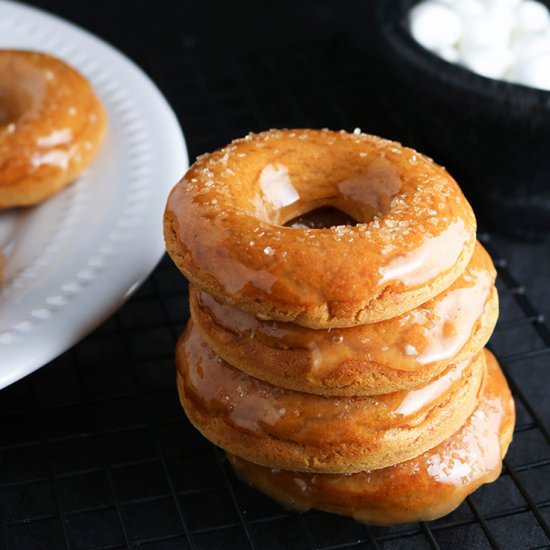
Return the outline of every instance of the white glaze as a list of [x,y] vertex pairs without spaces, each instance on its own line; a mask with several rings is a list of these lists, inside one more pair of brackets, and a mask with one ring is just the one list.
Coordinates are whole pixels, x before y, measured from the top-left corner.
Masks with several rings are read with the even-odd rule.
[[274,164],[268,164],[262,171],[259,179],[261,188],[266,198],[275,210],[282,207],[295,203],[300,197],[292,183],[287,170],[286,166]]
[[72,157],[76,150],[76,147],[72,147],[68,150],[62,149],[54,149],[41,154],[34,154],[31,159],[33,167],[38,167],[44,165],[50,165],[65,169],[67,168]]
[[[425,333],[430,345],[415,359],[422,364],[428,364],[455,355],[466,343],[471,336],[472,327],[476,320],[480,318],[484,309],[491,282],[489,275],[485,272],[477,272],[476,277],[478,282],[474,286],[457,289],[449,293],[437,305],[435,314],[439,320],[431,326],[426,328]],[[452,326],[450,334],[446,335],[446,328]]]
[[439,482],[459,486],[467,485],[471,480],[495,469],[501,459],[501,447],[499,433],[502,416],[502,401],[495,398],[487,402],[473,413],[465,427],[452,442],[441,447],[440,452],[430,456],[428,463],[428,473]]
[[73,138],[72,131],[68,128],[59,130],[55,130],[48,135],[37,138],[37,145],[40,147],[54,147],[59,145],[63,145],[69,143]]
[[408,254],[396,258],[379,270],[381,277],[379,284],[383,284],[389,281],[398,281],[408,286],[420,285],[441,273],[449,269],[455,264],[463,249],[468,235],[463,222],[459,219],[451,224],[436,237],[427,237],[423,244]]
[[405,397],[399,406],[395,411],[395,414],[407,416],[412,414],[418,411],[433,401],[444,393],[451,385],[455,381],[459,379],[469,362],[465,361],[460,364],[453,366],[447,373],[419,389],[407,392]]

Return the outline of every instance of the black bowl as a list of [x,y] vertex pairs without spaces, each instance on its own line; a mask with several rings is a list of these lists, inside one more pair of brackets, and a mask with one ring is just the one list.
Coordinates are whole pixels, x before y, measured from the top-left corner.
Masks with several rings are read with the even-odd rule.
[[408,28],[408,12],[417,0],[379,1],[375,14],[381,54],[392,77],[394,98],[404,110],[415,137],[415,144],[447,167],[460,183],[483,220],[507,233],[528,238],[544,237],[550,233],[550,92],[482,77],[462,67],[446,62],[422,47],[412,37]]

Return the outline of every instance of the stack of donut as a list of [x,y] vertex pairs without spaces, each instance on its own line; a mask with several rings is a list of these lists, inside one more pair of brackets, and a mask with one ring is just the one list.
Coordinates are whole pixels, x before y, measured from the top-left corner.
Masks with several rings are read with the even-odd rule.
[[[221,150],[200,157],[170,194],[163,224],[168,253],[190,282],[191,319],[176,348],[179,397],[190,421],[211,441],[223,448],[239,476],[279,501],[300,510],[314,508],[351,516],[364,522],[380,525],[433,519],[452,511],[475,488],[498,477],[516,419],[510,391],[495,358],[484,348],[498,317],[495,269],[486,251],[476,240],[476,221],[470,206],[449,174],[428,158],[396,143],[365,134],[314,130],[273,130],[240,138]],[[327,225],[327,212],[341,215],[336,225]]]

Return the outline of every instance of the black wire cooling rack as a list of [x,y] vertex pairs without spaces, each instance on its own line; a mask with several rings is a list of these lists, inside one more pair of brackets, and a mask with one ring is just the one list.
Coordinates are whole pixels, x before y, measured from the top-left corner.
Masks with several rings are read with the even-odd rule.
[[[348,519],[318,512],[294,514],[236,480],[221,452],[209,444],[187,422],[177,402],[173,361],[174,345],[187,319],[187,284],[166,257],[130,302],[90,336],[46,367],[0,393],[0,548],[7,550],[209,549],[384,549],[550,549],[550,434],[539,413],[547,402],[550,329],[507,263],[490,233],[479,235],[496,261],[502,313],[491,347],[501,361],[514,393],[519,414],[515,436],[500,480],[479,490],[452,514],[435,522],[374,529]],[[176,78],[173,61],[158,62],[156,78],[168,93],[182,121],[193,155],[212,149],[249,130],[285,126],[323,126],[352,129],[362,120],[364,130],[396,136],[399,116],[367,74],[363,55],[337,41],[251,55],[221,62],[178,59],[178,68],[186,77]],[[365,100],[378,90],[377,110],[365,113]],[[528,378],[531,382],[529,397],[523,389]]]

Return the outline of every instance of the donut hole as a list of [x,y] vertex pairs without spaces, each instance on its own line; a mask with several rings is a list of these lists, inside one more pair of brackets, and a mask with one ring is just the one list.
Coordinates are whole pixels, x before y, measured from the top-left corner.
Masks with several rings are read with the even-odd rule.
[[31,103],[32,103],[29,97],[22,93],[19,93],[12,89],[3,89],[0,85],[0,125],[6,125],[17,122],[30,107]]
[[44,94],[44,74],[40,71],[26,63],[22,61],[15,62],[12,60],[8,62],[0,60],[0,126],[5,126],[17,122],[37,104],[37,100]]
[[346,225],[353,226],[357,225],[358,221],[341,210],[333,207],[321,207],[305,213],[290,220],[284,224],[287,227],[300,229],[301,228],[311,228],[315,229]]
[[358,161],[356,156],[354,164],[346,155],[342,157],[326,155],[306,164],[288,155],[283,162],[269,163],[260,170],[258,183],[261,193],[252,200],[256,210],[256,217],[271,224],[297,228],[305,227],[320,228],[338,225],[354,225],[371,221],[376,216],[382,216],[390,212],[392,199],[401,191],[402,183],[399,173],[391,163],[382,157]]

